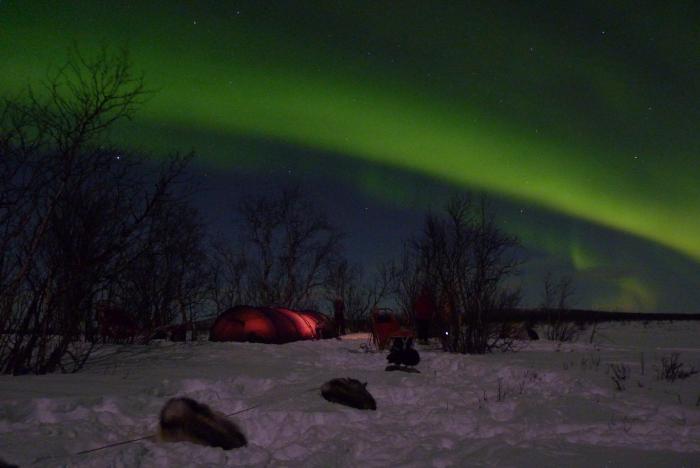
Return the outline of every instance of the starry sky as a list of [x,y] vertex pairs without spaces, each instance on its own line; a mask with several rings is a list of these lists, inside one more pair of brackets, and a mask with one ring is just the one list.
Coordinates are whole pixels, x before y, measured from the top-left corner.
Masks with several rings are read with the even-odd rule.
[[221,224],[238,198],[268,188],[299,182],[347,233],[348,252],[366,267],[396,254],[401,241],[417,232],[427,209],[440,207],[451,193],[462,191],[486,193],[504,229],[522,238],[528,260],[521,273],[526,305],[537,305],[544,273],[573,275],[576,286],[574,306],[609,310],[700,312],[700,2],[658,2],[441,2],[379,1],[231,2],[202,0],[185,2],[0,1],[0,92],[11,95],[46,74],[47,67],[59,65],[72,43],[86,51],[101,46],[128,46],[136,68],[144,71],[148,86],[156,91],[134,120],[115,130],[113,138],[125,146],[158,156],[173,150],[196,150],[195,174],[207,189],[198,202],[208,218]]

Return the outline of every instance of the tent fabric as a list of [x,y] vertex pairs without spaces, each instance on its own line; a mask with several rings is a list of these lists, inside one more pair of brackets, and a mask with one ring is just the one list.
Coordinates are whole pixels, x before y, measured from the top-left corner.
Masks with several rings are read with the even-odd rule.
[[333,324],[326,316],[314,311],[301,311],[284,308],[275,308],[244,306],[236,306],[221,314],[215,321],[210,330],[210,341],[242,341],[280,344],[295,341],[333,337]]

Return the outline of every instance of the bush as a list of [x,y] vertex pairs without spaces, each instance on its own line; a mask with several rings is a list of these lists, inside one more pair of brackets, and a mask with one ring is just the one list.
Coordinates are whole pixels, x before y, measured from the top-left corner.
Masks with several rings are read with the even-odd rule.
[[545,335],[548,340],[562,342],[568,342],[575,341],[583,328],[574,322],[564,318],[565,313],[569,310],[568,303],[573,293],[573,280],[570,276],[565,276],[555,283],[550,272],[544,278],[544,287],[543,291],[542,302],[540,306],[541,310],[546,311],[547,320],[545,326]]
[[685,379],[699,372],[692,366],[688,369],[686,369],[684,364],[679,361],[679,353],[672,353],[670,356],[661,358],[661,363],[660,367],[657,367],[657,380],[665,380],[671,382],[673,382],[678,379]]
[[617,364],[613,363],[608,365],[608,372],[611,378],[615,384],[618,391],[622,391],[626,389],[625,384],[627,380],[631,373],[629,367],[624,364]]
[[550,314],[549,319],[545,327],[545,335],[548,340],[562,342],[570,342],[576,340],[580,333],[580,327],[575,323],[570,321],[566,321],[561,318],[561,311],[551,311]]

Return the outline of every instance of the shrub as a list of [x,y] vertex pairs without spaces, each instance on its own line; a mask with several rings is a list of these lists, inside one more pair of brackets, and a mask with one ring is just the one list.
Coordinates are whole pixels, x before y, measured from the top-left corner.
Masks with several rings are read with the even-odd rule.
[[630,371],[629,367],[624,364],[617,364],[613,363],[608,365],[608,372],[611,378],[615,384],[618,391],[622,391],[626,389],[625,384],[627,379],[630,375]]
[[692,366],[686,370],[685,365],[679,361],[679,353],[673,353],[669,356],[661,357],[661,366],[656,368],[657,374],[657,380],[665,380],[671,382],[673,382],[678,379],[685,379],[699,372]]

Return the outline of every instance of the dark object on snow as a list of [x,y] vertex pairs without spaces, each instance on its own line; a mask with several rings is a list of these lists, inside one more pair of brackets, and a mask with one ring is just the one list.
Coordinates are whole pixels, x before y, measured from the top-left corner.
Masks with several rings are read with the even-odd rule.
[[367,383],[362,383],[356,379],[348,378],[337,378],[324,383],[321,388],[321,395],[328,401],[363,410],[376,410],[376,403],[372,395],[367,391],[366,387]]
[[530,340],[539,340],[539,337],[537,333],[532,327],[528,326],[525,327],[527,333]]
[[335,337],[334,325],[330,319],[323,314],[313,311],[300,311],[283,308],[274,308],[243,306],[236,306],[219,315],[213,324],[210,331],[210,341],[242,341],[280,344],[294,341],[327,338]]
[[18,466],[16,465],[5,462],[3,459],[0,459],[0,468],[18,468]]
[[206,405],[189,398],[173,398],[167,402],[160,413],[159,428],[159,437],[162,441],[169,442],[187,441],[205,446],[220,447],[226,450],[241,447],[247,444],[246,438],[232,421],[221,414],[213,411]]
[[385,371],[400,371],[410,373],[419,373],[421,372],[417,369],[413,367],[409,367],[397,365],[393,365],[386,366]]
[[387,358],[389,363],[399,366],[416,366],[420,361],[420,355],[413,347],[413,339],[410,337],[398,337],[393,339],[393,343]]

